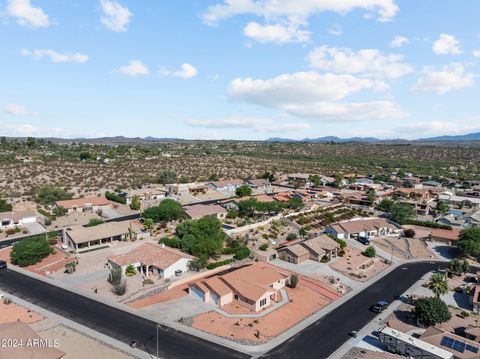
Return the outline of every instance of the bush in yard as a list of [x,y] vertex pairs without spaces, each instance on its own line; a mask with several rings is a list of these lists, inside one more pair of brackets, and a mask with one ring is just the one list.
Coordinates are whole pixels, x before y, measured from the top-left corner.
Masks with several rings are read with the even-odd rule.
[[268,243],[263,243],[259,248],[260,250],[265,251],[268,249],[269,245]]
[[159,240],[160,245],[161,244],[163,244],[169,247],[174,248],[181,248],[181,242],[179,238],[177,237],[170,238],[168,237],[164,237]]
[[19,241],[14,244],[10,255],[12,263],[18,265],[22,267],[32,265],[37,263],[52,253],[52,249],[48,241],[47,237],[32,237]]
[[0,212],[7,212],[12,211],[12,205],[7,202],[6,200],[2,199],[0,199]]
[[291,288],[296,288],[296,287],[298,283],[298,276],[294,274],[290,277],[290,279],[288,285]]
[[231,259],[228,259],[226,260],[215,262],[210,263],[206,266],[208,270],[214,269],[218,267],[232,263],[235,260]]
[[61,206],[55,206],[52,211],[52,213],[56,216],[63,216],[63,215],[67,214],[68,210],[65,208]]
[[233,209],[234,210],[229,210],[227,214],[227,218],[230,219],[236,219],[238,216],[238,211]]
[[240,247],[242,248],[238,248],[235,252],[234,258],[237,260],[242,260],[246,258],[250,255],[250,249],[247,247]]
[[472,227],[466,229],[462,231],[458,242],[458,246],[463,255],[467,255],[476,256],[480,256],[480,227]]
[[343,249],[347,247],[347,242],[345,240],[341,239],[335,239],[338,244],[339,244],[341,249]]
[[73,262],[67,262],[65,265],[66,272],[70,274],[74,272],[75,272],[77,264],[76,261],[71,261]]
[[134,195],[131,202],[130,207],[133,210],[139,210],[141,208],[141,204],[140,197],[138,195]]
[[188,266],[190,270],[195,271],[199,271],[204,268],[206,267],[209,269],[207,265],[208,261],[208,257],[206,256],[201,256],[189,262]]
[[126,198],[118,195],[117,194],[112,192],[106,191],[105,194],[105,196],[108,200],[116,202],[122,204],[126,204]]
[[451,319],[451,315],[446,304],[440,298],[436,297],[430,297],[428,298],[421,298],[416,301],[415,306],[415,314],[420,323],[424,325],[429,326],[438,324],[446,322]]
[[448,264],[448,270],[452,273],[456,275],[461,275],[469,271],[471,267],[467,260],[461,260],[456,258],[456,259],[451,260]]
[[292,232],[288,234],[286,238],[289,241],[297,239],[297,234],[293,232]]
[[133,276],[137,274],[137,272],[135,268],[132,264],[130,264],[126,267],[125,272],[125,274],[128,276]]
[[235,192],[236,196],[240,197],[251,196],[252,194],[252,188],[246,185],[241,185],[243,186],[238,187]]
[[372,246],[368,246],[362,253],[364,256],[372,258],[376,256],[376,252],[374,247]]
[[88,223],[88,224],[85,225],[85,227],[91,227],[99,225],[104,223],[105,222],[101,219],[97,218],[91,218]]
[[118,296],[121,296],[125,294],[127,290],[127,285],[125,279],[118,284],[114,285],[111,290],[112,290],[112,292]]
[[404,234],[405,237],[410,238],[414,238],[416,234],[414,230],[409,228],[410,229],[405,229],[403,234]]

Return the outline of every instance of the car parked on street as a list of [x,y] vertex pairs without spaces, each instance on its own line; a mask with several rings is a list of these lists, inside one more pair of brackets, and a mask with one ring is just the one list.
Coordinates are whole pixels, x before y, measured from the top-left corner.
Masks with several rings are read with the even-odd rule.
[[385,301],[379,301],[370,307],[371,310],[376,313],[381,313],[388,307],[389,303]]
[[358,241],[363,244],[366,245],[370,245],[370,240],[366,237],[362,236],[358,236],[357,238],[357,242]]
[[0,269],[6,269],[7,267],[7,263],[5,261],[1,260],[0,261]]

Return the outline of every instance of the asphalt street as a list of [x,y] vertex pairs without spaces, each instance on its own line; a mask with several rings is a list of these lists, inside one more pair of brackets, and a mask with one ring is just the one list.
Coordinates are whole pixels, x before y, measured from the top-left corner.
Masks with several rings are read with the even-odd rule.
[[355,330],[359,330],[372,320],[377,314],[369,310],[372,304],[380,300],[385,300],[390,303],[403,293],[429,271],[436,269],[440,266],[445,268],[445,264],[423,262],[406,264],[397,268],[331,312],[296,335],[267,353],[263,358],[287,358],[318,359],[327,358],[332,354],[350,338],[349,333]]
[[[385,300],[391,302],[409,288],[426,273],[446,264],[422,262],[406,264],[394,270],[316,322],[265,355],[264,358],[295,358],[310,359],[327,358],[349,339],[349,333],[354,330],[359,330],[377,315],[368,309],[378,300]],[[155,354],[156,350],[156,323],[49,284],[7,269],[0,271],[0,288],[9,293],[125,343],[137,342],[139,349]],[[244,354],[167,327],[161,326],[159,338],[160,358],[247,358],[248,356]],[[148,349],[143,348],[145,342]]]

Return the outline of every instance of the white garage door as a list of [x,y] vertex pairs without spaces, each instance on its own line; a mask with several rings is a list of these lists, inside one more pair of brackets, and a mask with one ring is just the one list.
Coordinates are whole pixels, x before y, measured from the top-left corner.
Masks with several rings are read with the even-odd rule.
[[191,296],[202,301],[204,301],[204,293],[196,288],[194,287],[190,287],[189,291]]

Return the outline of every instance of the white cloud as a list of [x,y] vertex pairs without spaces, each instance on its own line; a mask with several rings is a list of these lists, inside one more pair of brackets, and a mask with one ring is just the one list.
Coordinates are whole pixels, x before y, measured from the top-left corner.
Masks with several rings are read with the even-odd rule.
[[310,104],[290,104],[285,106],[285,110],[290,114],[295,116],[313,118],[324,120],[351,121],[379,120],[393,118],[400,118],[407,115],[402,111],[391,101],[371,101],[373,102],[355,103],[336,103],[322,102]]
[[385,90],[387,86],[383,81],[364,78],[359,78],[349,74],[320,74],[312,70],[311,72],[299,72],[291,74],[285,74],[266,80],[248,78],[244,79],[237,78],[230,83],[227,93],[232,99],[251,103],[269,108],[280,109],[293,116],[306,117],[322,120],[356,121],[372,119],[399,118],[405,114],[397,108],[395,104],[389,101],[377,101],[362,103],[338,103],[348,96],[366,90],[375,92]]
[[423,70],[423,76],[419,78],[412,88],[413,92],[433,92],[439,94],[443,94],[450,91],[474,86],[475,75],[471,73],[466,73],[463,65],[458,63],[453,63],[445,66],[439,69],[432,67],[425,67]]
[[124,75],[133,77],[145,75],[148,75],[150,72],[148,68],[142,61],[138,60],[130,60],[128,64],[128,65],[120,67],[118,70],[113,70],[119,72]]
[[327,30],[331,35],[338,36],[339,36],[343,34],[343,29],[341,25],[339,24],[334,24]]
[[4,112],[12,116],[18,117],[31,116],[36,116],[39,114],[38,113],[30,111],[24,106],[16,104],[8,104],[3,107]]
[[116,32],[123,32],[127,31],[127,27],[129,23],[131,16],[133,15],[128,8],[115,1],[111,0],[100,0],[100,4],[102,9],[103,14],[101,20],[102,24],[109,29]]
[[409,43],[409,39],[403,36],[397,35],[392,39],[392,40],[390,44],[391,47],[394,48],[399,48]]
[[303,123],[295,123],[279,124],[270,119],[250,117],[228,117],[226,118],[218,119],[200,120],[196,119],[187,121],[187,124],[197,127],[217,129],[250,129],[262,132],[288,132],[305,130],[311,127],[309,124]]
[[173,72],[173,76],[180,77],[184,79],[189,79],[194,77],[198,74],[198,70],[195,67],[188,63],[184,63],[181,67],[181,70],[180,70]]
[[413,71],[412,67],[402,61],[403,55],[385,55],[376,49],[362,49],[356,52],[346,48],[329,47],[325,45],[311,51],[308,57],[309,62],[311,67],[318,69],[340,73],[361,74],[366,74],[389,78],[399,78]]
[[435,54],[442,55],[450,54],[451,55],[457,55],[461,53],[459,41],[453,35],[445,34],[441,34],[438,40],[434,41],[433,46],[432,44],[432,49]]
[[333,0],[298,0],[294,1],[288,0],[226,0],[222,3],[209,6],[203,15],[204,21],[209,24],[213,24],[217,22],[237,15],[248,14],[252,14],[263,17],[266,19],[279,19],[283,18],[296,23],[304,22],[309,16],[323,12],[331,11],[343,14],[355,9],[362,9],[368,11],[377,13],[379,21],[389,21],[395,16],[399,9],[394,0],[345,0],[341,1]]
[[16,18],[18,24],[25,26],[29,26],[35,28],[48,27],[50,23],[48,15],[40,8],[32,6],[30,0],[9,0],[6,10],[8,15]]
[[301,43],[309,41],[311,32],[299,29],[299,26],[295,25],[284,25],[280,24],[262,25],[256,22],[250,22],[244,29],[244,35],[261,43],[273,42],[279,44],[297,42]]
[[478,58],[479,56],[480,58],[480,50],[475,50],[471,53],[473,53],[473,56]]
[[31,136],[35,134],[39,131],[36,127],[30,124],[15,124],[4,122],[0,120],[0,135],[15,136],[23,137],[26,136]]
[[39,60],[45,57],[49,57],[53,62],[59,63],[66,62],[83,63],[88,60],[88,56],[83,54],[77,53],[72,54],[68,53],[59,53],[51,49],[39,49],[31,51],[30,50],[22,49],[20,53],[22,56],[31,57],[35,59]]

